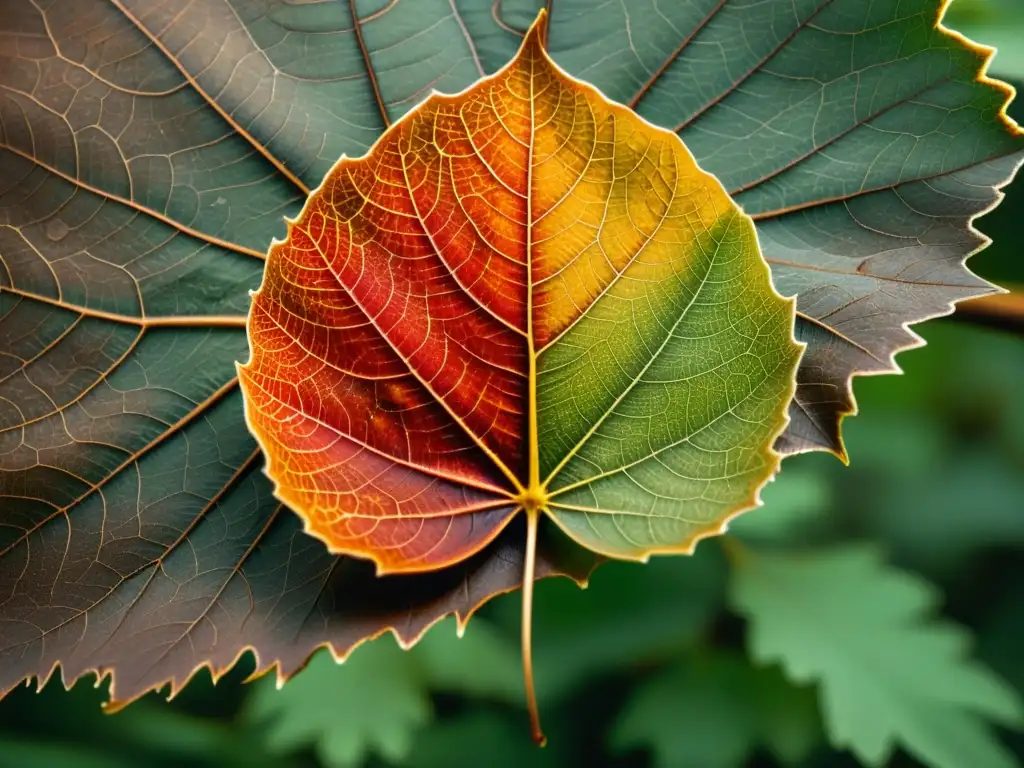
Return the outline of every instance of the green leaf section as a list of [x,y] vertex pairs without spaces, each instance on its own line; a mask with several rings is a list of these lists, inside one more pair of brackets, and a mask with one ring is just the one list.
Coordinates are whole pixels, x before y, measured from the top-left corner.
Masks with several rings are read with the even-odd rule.
[[818,682],[823,718],[832,744],[851,749],[865,765],[884,766],[899,745],[933,768],[1010,768],[1017,763],[992,737],[984,720],[1020,727],[1024,714],[1018,695],[982,665],[966,659],[967,636],[958,626],[929,619],[938,599],[934,589],[921,579],[886,566],[877,550],[852,546],[812,554],[771,554],[738,549],[731,601],[750,621],[749,647],[754,660],[780,663],[794,682]]
[[779,459],[770,447],[783,427],[800,348],[792,342],[792,307],[775,294],[757,247],[752,224],[742,216],[730,213],[687,253],[686,274],[648,283],[650,266],[638,257],[569,330],[539,356],[537,390],[541,476],[551,475],[549,513],[570,536],[590,549],[619,558],[642,559],[655,552],[688,551],[699,537],[720,530],[729,516],[755,505],[758,489],[775,470]]

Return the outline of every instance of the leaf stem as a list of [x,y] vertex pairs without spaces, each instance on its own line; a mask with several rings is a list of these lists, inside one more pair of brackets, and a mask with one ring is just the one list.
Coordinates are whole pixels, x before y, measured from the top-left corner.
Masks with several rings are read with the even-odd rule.
[[540,509],[526,509],[527,523],[527,537],[524,566],[522,596],[521,639],[525,689],[530,720],[532,738],[538,746],[545,747],[547,740],[541,728],[534,683],[532,656],[532,613],[538,526]]
[[973,299],[958,304],[953,319],[977,324],[990,326],[1018,333],[1024,332],[1024,286],[1006,286],[1012,292],[1003,294],[996,294]]

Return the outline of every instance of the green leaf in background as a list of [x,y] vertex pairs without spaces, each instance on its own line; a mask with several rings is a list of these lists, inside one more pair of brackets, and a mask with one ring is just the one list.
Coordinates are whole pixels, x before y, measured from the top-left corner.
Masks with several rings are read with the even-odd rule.
[[278,754],[287,754],[312,746],[326,768],[351,768],[362,765],[370,754],[377,754],[392,762],[402,761],[410,751],[416,731],[432,718],[432,709],[426,689],[416,672],[413,661],[394,642],[369,642],[355,651],[351,658],[355,663],[338,664],[327,650],[315,653],[303,674],[296,677],[280,688],[264,685],[251,696],[247,717],[254,726],[262,728],[267,749]]
[[370,755],[378,755],[393,763],[405,764],[422,727],[433,719],[430,691],[446,691],[523,705],[518,649],[485,622],[478,620],[473,632],[458,638],[454,620],[447,620],[427,635],[411,652],[405,652],[387,636],[364,644],[344,663],[337,663],[328,651],[316,652],[303,674],[282,684],[271,676],[258,683],[245,714],[246,721],[264,735],[268,750],[283,756],[312,745],[326,768],[350,768],[363,764]]
[[812,692],[789,685],[775,669],[755,669],[745,660],[725,654],[690,658],[658,672],[633,692],[611,733],[612,746],[619,752],[642,746],[653,751],[655,768],[677,768],[684,765],[705,768],[737,768],[744,766],[757,746],[766,745],[785,765],[800,765],[821,738]]
[[985,725],[985,719],[1018,727],[1024,723],[1024,712],[1017,694],[985,667],[966,658],[967,636],[958,626],[928,619],[938,600],[934,587],[916,577],[887,567],[876,548],[851,546],[830,551],[802,554],[771,554],[738,549],[731,598],[734,608],[749,619],[749,645],[752,658],[764,663],[781,663],[792,681],[819,683],[823,719],[832,744],[850,749],[867,765],[884,766],[898,745],[934,768],[1012,768],[1016,762]]
[[764,506],[739,517],[730,523],[729,532],[744,538],[771,540],[790,540],[800,531],[808,526],[830,508],[832,501],[828,477],[819,472],[808,471],[800,467],[794,467],[792,471],[781,473],[762,490],[761,496]]
[[[542,0],[328,0],[5,0],[0,18],[0,411],[0,695],[26,677],[47,677],[58,662],[68,680],[99,668],[114,675],[110,694],[123,703],[169,681],[176,692],[203,664],[220,674],[249,646],[264,665],[295,671],[313,649],[330,641],[338,652],[392,625],[408,640],[446,612],[467,616],[477,604],[519,583],[522,544],[505,538],[465,568],[414,581],[376,581],[362,564],[332,557],[277,505],[243,421],[233,362],[246,354],[242,322],[270,240],[340,154],[361,155],[387,125],[435,89],[453,93],[506,62],[519,42],[514,30],[535,16]],[[940,0],[693,0],[689,2],[554,0],[549,48],[558,63],[659,125],[676,129],[704,168],[716,174],[757,222],[759,238],[781,292],[798,295],[801,340],[808,342],[783,450],[839,449],[838,417],[851,409],[850,374],[894,369],[890,354],[916,342],[903,325],[948,311],[950,301],[989,290],[960,265],[983,241],[969,221],[995,203],[1024,153],[1024,139],[1000,117],[1006,90],[975,82],[983,57],[935,29]],[[586,575],[551,544],[544,544],[538,569]]]

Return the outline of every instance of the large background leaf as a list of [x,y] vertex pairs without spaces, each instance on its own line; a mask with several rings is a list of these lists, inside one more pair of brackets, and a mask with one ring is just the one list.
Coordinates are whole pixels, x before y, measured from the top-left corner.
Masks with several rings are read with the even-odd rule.
[[630,25],[623,15],[604,14],[598,31],[580,22],[587,2],[566,2],[553,18],[551,45],[556,59],[615,98],[634,105],[642,116],[677,130],[704,168],[716,174],[757,223],[762,246],[781,292],[798,295],[799,338],[807,342],[791,424],[780,445],[786,452],[822,448],[840,451],[839,419],[854,408],[848,384],[850,374],[894,371],[893,354],[918,342],[904,325],[950,311],[951,302],[987,292],[986,283],[963,269],[961,260],[985,241],[970,226],[970,219],[999,199],[995,188],[1005,183],[1024,157],[1024,142],[1019,131],[999,124],[1007,90],[975,84],[985,53],[967,48],[936,28],[938,9],[935,0],[913,0],[896,4],[838,0],[696,2],[629,10]]
[[[453,92],[506,62],[540,3],[427,0],[280,3],[269,0],[50,0],[11,0],[0,11],[0,491],[0,692],[63,661],[68,677],[118,664],[117,698],[127,699],[166,679],[181,683],[200,662],[226,668],[247,643],[293,670],[316,644],[332,640],[341,647],[412,612],[408,636],[440,614],[512,586],[518,577],[517,550],[490,549],[473,573],[444,573],[414,602],[345,605],[338,575],[362,566],[329,558],[273,501],[242,419],[232,364],[246,351],[241,324],[270,239],[340,153],[361,154],[387,124],[435,89]],[[959,261],[982,242],[968,222],[992,203],[1022,156],[1022,142],[998,119],[1005,92],[974,82],[983,58],[935,30],[936,0],[891,4],[844,0],[745,0],[612,4],[555,0],[549,45],[556,61],[659,124],[677,128],[702,165],[719,176],[754,218],[781,291],[798,293],[802,339],[809,343],[785,449],[838,448],[837,415],[851,409],[849,374],[892,369],[891,353],[915,342],[903,324],[946,311],[951,301],[987,290]]]

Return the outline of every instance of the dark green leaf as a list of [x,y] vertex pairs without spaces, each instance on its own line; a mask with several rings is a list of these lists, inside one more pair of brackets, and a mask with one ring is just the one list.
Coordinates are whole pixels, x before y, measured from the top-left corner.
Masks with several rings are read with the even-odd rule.
[[[502,540],[478,560],[434,577],[377,582],[362,564],[332,558],[276,505],[242,418],[232,363],[246,355],[242,321],[269,242],[340,153],[362,154],[385,126],[434,89],[453,92],[506,62],[541,0],[384,0],[287,2],[271,0],[9,0],[0,14],[0,614],[0,693],[29,676],[47,677],[58,662],[69,680],[90,670],[117,671],[113,695],[124,702],[169,680],[176,691],[200,664],[222,672],[246,646],[256,649],[262,669],[278,661],[286,674],[299,667],[312,648],[330,641],[339,652],[393,624],[409,641],[441,614],[461,612],[518,583],[522,539]],[[549,46],[559,63],[659,124],[673,127],[755,218],[780,290],[799,293],[802,338],[809,343],[784,451],[838,447],[838,414],[850,410],[849,374],[892,369],[891,353],[914,342],[902,324],[947,311],[948,301],[988,290],[958,264],[982,242],[968,222],[991,204],[1021,158],[1022,140],[999,119],[1005,91],[975,82],[982,58],[935,30],[939,0],[909,0],[895,5],[848,0],[710,0],[594,5],[587,0],[555,0]],[[553,548],[542,552],[541,572],[587,573]]]

